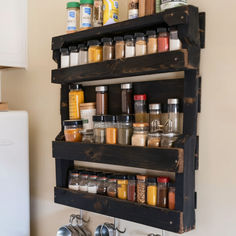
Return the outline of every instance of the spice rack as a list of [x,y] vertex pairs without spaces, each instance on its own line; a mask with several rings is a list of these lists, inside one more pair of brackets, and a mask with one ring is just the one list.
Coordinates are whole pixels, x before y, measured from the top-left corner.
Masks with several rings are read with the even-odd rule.
[[[135,93],[149,93],[149,103],[164,102],[170,97],[176,97],[183,101],[181,105],[181,111],[184,115],[183,136],[175,143],[173,148],[150,148],[114,145],[106,145],[64,142],[63,127],[53,143],[53,155],[56,160],[56,175],[55,202],[61,204],[107,215],[147,225],[178,233],[184,233],[195,228],[195,207],[196,203],[195,184],[195,171],[198,167],[198,139],[196,135],[197,125],[197,114],[200,110],[200,91],[201,79],[199,75],[200,49],[205,47],[205,13],[198,13],[198,8],[191,6],[184,6],[165,11],[161,13],[132,20],[53,38],[52,42],[53,58],[58,64],[58,69],[52,71],[52,83],[61,83],[61,121],[68,119],[69,115],[68,102],[69,83],[99,80],[167,72],[184,71],[185,75],[183,79],[149,81],[133,83]],[[74,160],[128,166],[141,168],[174,172],[176,177],[176,210],[172,210],[154,207],[108,197],[78,192],[67,189],[68,171],[74,164]],[[173,26],[178,27],[179,37],[183,46],[182,50],[130,58],[119,60],[115,60],[60,69],[60,48],[84,41],[105,37],[123,35],[128,32],[132,33],[140,30],[144,31],[152,28],[162,26],[166,27]],[[109,85],[109,95],[112,99],[109,105],[109,111],[113,114],[118,114],[121,108],[119,103],[115,102],[120,96],[120,84]],[[94,86],[84,86],[85,102],[95,101],[95,93]]]

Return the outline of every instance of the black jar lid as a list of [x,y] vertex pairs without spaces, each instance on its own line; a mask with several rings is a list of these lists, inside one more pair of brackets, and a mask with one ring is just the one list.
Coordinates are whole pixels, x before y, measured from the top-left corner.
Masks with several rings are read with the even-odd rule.
[[113,42],[113,39],[108,37],[105,37],[101,39],[101,42],[105,43],[106,42]]
[[69,86],[70,90],[78,90],[82,89],[82,85],[77,83],[73,84],[70,84]]
[[83,125],[83,121],[81,120],[64,120],[63,123],[64,126],[82,126]]
[[133,122],[134,120],[134,115],[118,115],[117,118],[117,122],[125,123],[126,122]]
[[116,116],[114,115],[104,115],[104,118],[105,122],[116,122]]
[[161,27],[162,28],[157,28],[157,33],[162,33],[167,32],[167,28]]
[[117,179],[120,180],[127,180],[127,176],[125,175],[117,175]]
[[97,116],[93,116],[93,121],[96,122],[105,122],[104,117],[104,115],[95,115]]
[[155,30],[148,30],[150,31],[146,31],[146,35],[149,36],[156,36],[157,34]]
[[134,175],[128,175],[128,180],[136,180],[136,176]]
[[99,40],[89,40],[87,44],[88,46],[92,46],[99,45],[97,46],[101,45],[101,42]]
[[78,47],[76,46],[70,46],[69,49],[70,52],[78,52]]
[[121,36],[117,36],[115,37],[114,38],[115,43],[116,42],[123,41],[125,39]]
[[61,54],[65,55],[69,55],[69,49],[67,48],[61,48],[60,50]]
[[151,183],[157,183],[157,179],[154,177],[148,177],[148,182]]
[[136,38],[141,38],[139,37],[144,38],[145,38],[145,34],[141,32],[138,32],[134,34],[135,39]]
[[89,48],[84,44],[79,44],[77,45],[79,50],[82,49],[87,50]]
[[73,175],[79,175],[80,173],[81,172],[77,169],[72,169],[74,170],[70,170],[70,174]]
[[124,40],[134,40],[134,36],[132,35],[125,35],[124,38]]

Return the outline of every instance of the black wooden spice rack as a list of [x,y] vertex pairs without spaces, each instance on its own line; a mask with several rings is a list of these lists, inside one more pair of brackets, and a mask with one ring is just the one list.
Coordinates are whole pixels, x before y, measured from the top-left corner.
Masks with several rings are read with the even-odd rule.
[[[151,226],[178,233],[183,233],[195,228],[195,208],[196,204],[195,181],[195,171],[198,167],[197,114],[200,110],[201,79],[198,74],[200,58],[200,50],[205,44],[205,13],[198,13],[198,8],[189,5],[168,10],[162,13],[84,31],[52,38],[53,59],[58,63],[58,69],[52,71],[52,83],[61,83],[61,122],[69,118],[68,99],[69,83],[126,77],[176,71],[184,71],[185,75],[183,79],[149,81],[133,83],[134,93],[148,93],[149,104],[159,102],[165,104],[168,98],[175,97],[183,101],[181,105],[181,111],[184,115],[183,134],[180,140],[175,143],[173,149],[124,146],[118,145],[106,145],[64,142],[63,127],[53,143],[53,155],[56,160],[56,175],[55,202],[61,204],[115,217]],[[172,172],[176,175],[176,210],[164,209],[103,196],[72,191],[67,188],[69,169],[73,168],[74,160],[134,167]],[[121,35],[161,27],[176,26],[183,46],[182,50],[149,55],[118,60],[114,60],[60,69],[60,48],[72,45],[92,39],[99,39],[103,37]],[[121,110],[120,104],[114,101],[120,100],[120,84],[109,85],[109,106],[109,113],[114,114],[119,114]],[[95,102],[95,91],[94,86],[84,86],[85,102]],[[166,112],[166,106],[163,111]]]

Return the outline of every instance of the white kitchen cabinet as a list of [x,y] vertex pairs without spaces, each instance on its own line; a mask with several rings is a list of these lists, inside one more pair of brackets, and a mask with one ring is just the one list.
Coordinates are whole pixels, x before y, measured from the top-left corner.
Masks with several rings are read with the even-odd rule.
[[0,0],[0,68],[9,67],[16,67],[25,68],[27,65],[27,0]]

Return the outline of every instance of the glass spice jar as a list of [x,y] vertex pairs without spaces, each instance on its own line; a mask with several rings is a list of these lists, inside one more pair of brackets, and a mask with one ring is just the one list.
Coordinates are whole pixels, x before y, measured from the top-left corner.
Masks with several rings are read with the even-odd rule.
[[146,3],[145,5],[146,0],[139,0],[139,17],[141,17],[145,16],[145,7]]
[[67,33],[73,33],[79,30],[80,8],[80,4],[77,2],[68,2],[67,5]]
[[70,55],[70,67],[79,65],[79,50],[77,46],[71,46],[69,47]]
[[97,187],[98,189],[97,182],[97,177],[96,173],[92,173],[89,175],[88,182],[88,193],[92,193],[96,194],[97,192]]
[[111,197],[116,198],[117,196],[117,180],[115,175],[110,175],[108,179],[107,190],[107,195]]
[[134,95],[134,104],[135,120],[136,123],[148,123],[149,121],[149,116],[147,112],[147,98],[146,94],[141,94],[139,95]]
[[94,134],[93,129],[89,130],[83,130],[79,132],[82,134],[82,142],[85,143],[94,143]]
[[146,184],[147,176],[141,175],[137,175],[137,201],[138,203],[142,203],[142,204],[146,203]]
[[182,48],[182,44],[178,36],[178,31],[175,27],[171,27],[169,30],[170,38],[169,43],[169,47],[170,51],[179,50]]
[[103,195],[107,195],[107,178],[105,174],[100,174],[98,175],[97,184],[98,184],[97,189],[97,194]]
[[149,129],[149,124],[147,123],[134,123],[133,126],[133,134],[131,144],[132,142],[132,146],[140,146],[145,147],[147,142],[147,138]]
[[122,114],[133,114],[133,94],[132,83],[127,83],[125,84],[121,84],[121,100]]
[[89,40],[88,43],[88,48],[89,46],[88,53],[88,63],[92,63],[101,62],[103,61],[103,50],[101,44],[102,43],[98,40]]
[[99,27],[103,25],[103,0],[94,0],[93,13],[93,27]]
[[70,66],[70,53],[68,48],[62,48],[60,49],[61,57],[60,68],[65,68]]
[[89,130],[93,129],[93,116],[96,115],[96,108],[95,103],[81,103],[80,106],[81,119],[83,120],[83,129],[85,130]]
[[147,54],[151,54],[159,52],[158,51],[158,44],[157,35],[156,31],[152,30],[154,31],[147,31],[146,34],[148,38],[147,39]]
[[152,206],[156,206],[157,202],[157,182],[156,178],[150,177],[148,178],[147,189],[147,204]]
[[101,40],[103,44],[103,61],[111,60],[114,59],[114,53],[115,55],[113,42],[112,38],[102,38],[102,40]]
[[120,36],[116,36],[118,37],[114,37],[115,45],[115,59],[120,59],[125,57],[125,45],[124,38]]
[[128,19],[134,19],[139,17],[139,0],[129,0],[128,7]]
[[82,129],[82,120],[66,120],[64,121],[63,122],[64,129],[65,141],[68,142],[81,142],[82,140],[82,134],[80,132]]
[[106,142],[106,132],[104,116],[93,116],[94,130],[93,129],[94,133],[94,142],[98,144],[105,144]]
[[157,180],[158,184],[157,199],[157,206],[159,207],[166,208],[167,206],[168,189],[169,178],[167,177],[158,177]]
[[118,117],[117,115],[118,131],[118,144],[125,145],[131,145],[131,140],[133,132],[133,122],[134,118],[133,115],[119,115]]
[[135,46],[134,37],[131,35],[126,35],[124,36],[125,44],[125,58],[134,57],[135,55]]
[[168,196],[168,207],[170,210],[174,210],[175,208],[175,194],[176,188],[174,183],[170,183],[169,185]]
[[159,28],[157,29],[158,37],[158,52],[165,52],[169,51],[169,34],[166,28]]
[[154,14],[156,9],[155,8],[155,0],[146,0],[145,3],[145,15],[150,15]]
[[128,190],[127,191],[128,183],[127,176],[123,175],[119,175],[118,177],[117,175],[117,194],[118,198],[123,200],[127,200]]
[[82,171],[80,177],[81,175],[80,180],[80,191],[87,192],[88,190],[88,181],[89,173],[86,171]]
[[108,86],[99,86],[95,88],[96,92],[96,115],[104,115],[108,114]]
[[79,189],[79,180],[80,182],[79,177],[80,175],[79,170],[71,170],[69,174],[69,179],[68,188],[72,190],[78,191]]
[[79,59],[78,63],[79,65],[83,65],[88,63],[88,47],[84,44],[78,44],[79,54]]
[[106,129],[106,144],[115,144],[117,143],[118,133],[117,125],[116,120],[116,116],[111,115],[108,115],[104,116],[104,117]]
[[135,41],[136,39],[135,48],[135,56],[142,56],[147,54],[147,47],[146,38],[144,33],[135,33]]
[[161,139],[161,134],[159,133],[149,133],[148,135],[148,139],[147,143],[148,147],[153,148],[160,147]]
[[161,132],[161,104],[159,103],[155,104],[149,104],[149,115],[150,131],[152,133],[157,132]]
[[180,133],[180,122],[179,105],[179,99],[174,98],[170,98],[169,100],[168,98],[168,124],[166,128],[167,129],[166,132],[171,133]]
[[93,8],[94,0],[81,0],[80,3],[80,30],[84,30],[92,28],[93,14]]
[[179,135],[176,133],[165,133],[161,134],[161,147],[165,147],[168,148],[172,147],[174,142],[177,140]]
[[127,195],[128,193],[127,198],[130,202],[131,201],[135,202],[136,200],[136,176],[134,175],[129,175],[128,178],[128,182]]

